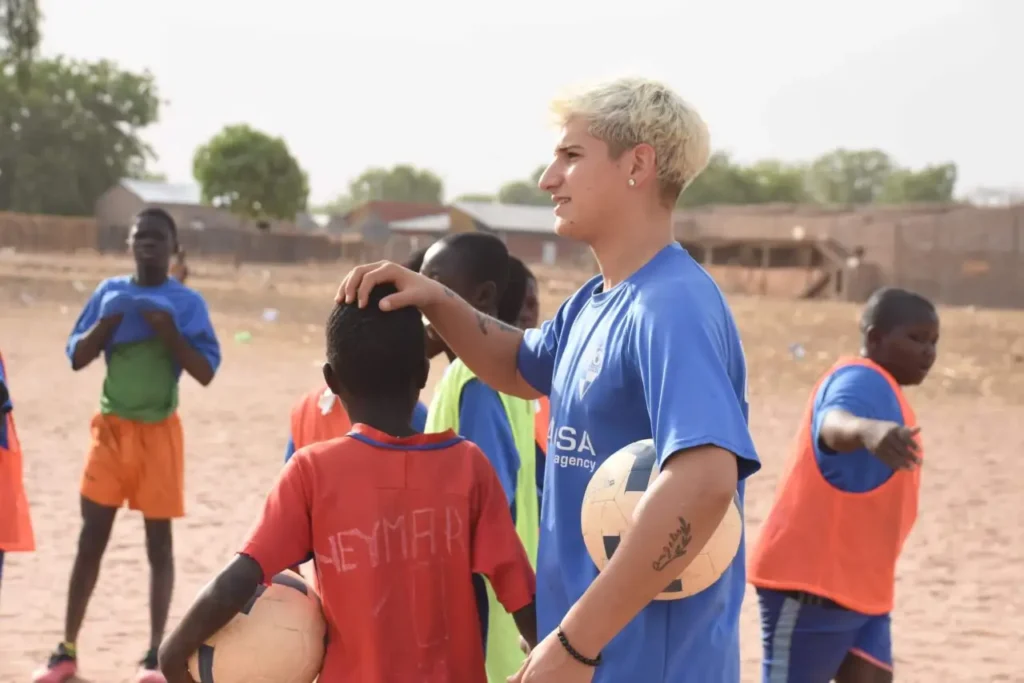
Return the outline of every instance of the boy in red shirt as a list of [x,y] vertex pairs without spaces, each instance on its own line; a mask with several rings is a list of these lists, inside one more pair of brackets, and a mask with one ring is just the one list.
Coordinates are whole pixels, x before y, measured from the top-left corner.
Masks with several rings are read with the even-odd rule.
[[342,401],[354,425],[349,435],[299,449],[281,472],[251,533],[232,562],[206,587],[160,650],[160,665],[169,683],[191,683],[186,659],[239,612],[260,583],[312,556],[328,626],[328,644],[319,683],[404,681],[486,683],[479,619],[471,577],[476,572],[488,577],[504,607],[513,613],[520,632],[531,646],[536,642],[533,571],[519,540],[498,477],[480,449],[451,432],[418,435],[409,420],[428,373],[423,326],[416,308],[382,313],[375,303],[397,290],[389,284],[373,290],[370,306],[337,305],[327,321],[327,362],[323,368],[326,383]]

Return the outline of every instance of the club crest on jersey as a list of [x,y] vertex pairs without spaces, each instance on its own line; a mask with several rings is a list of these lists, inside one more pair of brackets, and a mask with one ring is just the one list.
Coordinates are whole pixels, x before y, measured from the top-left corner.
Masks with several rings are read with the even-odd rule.
[[583,398],[600,373],[604,357],[604,343],[600,342],[594,350],[592,357],[584,371],[584,375],[579,382],[579,397]]

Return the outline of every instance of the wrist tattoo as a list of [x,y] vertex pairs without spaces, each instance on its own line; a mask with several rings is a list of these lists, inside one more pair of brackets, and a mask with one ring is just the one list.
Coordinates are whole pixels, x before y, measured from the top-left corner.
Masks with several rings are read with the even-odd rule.
[[669,535],[668,539],[657,559],[652,563],[652,567],[657,571],[662,571],[675,560],[681,557],[685,554],[692,539],[691,524],[682,517],[677,517],[679,524]]

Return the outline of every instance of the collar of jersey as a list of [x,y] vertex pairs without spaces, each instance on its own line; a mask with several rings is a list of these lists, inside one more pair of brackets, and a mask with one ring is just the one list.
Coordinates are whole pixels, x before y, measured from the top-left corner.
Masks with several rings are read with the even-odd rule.
[[464,440],[450,429],[439,433],[417,434],[406,437],[395,437],[362,423],[354,424],[348,435],[371,446],[393,450],[438,450],[448,448]]

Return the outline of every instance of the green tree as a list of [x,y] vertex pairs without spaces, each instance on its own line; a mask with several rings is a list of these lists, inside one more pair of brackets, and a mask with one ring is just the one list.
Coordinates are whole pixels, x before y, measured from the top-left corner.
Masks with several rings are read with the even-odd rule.
[[348,184],[347,191],[341,194],[326,207],[331,214],[343,214],[355,207],[369,201],[380,200],[389,201],[431,203],[442,204],[444,189],[443,180],[430,170],[417,168],[407,164],[400,164],[391,168],[373,167],[366,170]]
[[536,205],[536,206],[551,205],[552,201],[550,194],[542,191],[534,184],[527,181],[521,180],[505,183],[499,190],[497,196],[499,202],[509,204]]
[[839,148],[817,158],[810,166],[808,180],[810,193],[817,202],[823,204],[845,204],[858,205],[874,203],[882,197],[889,179],[896,167],[889,155],[878,149],[862,150],[850,150]]
[[458,202],[494,203],[498,201],[496,196],[492,194],[480,193],[468,193],[457,196],[453,201]]
[[789,164],[775,160],[764,160],[742,170],[750,185],[750,195],[747,203],[799,203],[809,201],[810,197],[806,189],[807,171],[804,166],[797,164]]
[[885,203],[952,202],[957,176],[957,166],[951,162],[945,164],[928,166],[918,171],[906,169],[897,169],[892,172],[884,186],[879,201]]
[[0,0],[0,58],[10,60],[20,89],[24,92],[29,87],[31,76],[31,68],[37,52],[41,38],[40,30],[41,16],[37,0]]
[[130,177],[137,180],[142,180],[146,181],[164,183],[168,182],[168,176],[164,173],[147,170],[143,170],[142,172],[133,174]]
[[679,207],[691,207],[713,205],[757,204],[779,202],[792,203],[806,201],[808,197],[805,187],[806,172],[803,167],[774,160],[761,161],[749,166],[743,166],[734,162],[727,153],[719,152],[712,155],[707,167],[680,196]]
[[140,137],[141,130],[157,120],[160,102],[153,78],[148,72],[136,73],[121,70],[109,61],[87,62],[60,58],[35,60],[30,66],[31,88],[22,88],[17,79],[15,62],[0,57],[0,128],[3,138],[0,148],[0,210],[61,215],[91,215],[99,195],[124,178],[142,175],[153,153]]
[[254,220],[270,217],[291,220],[306,207],[309,193],[308,178],[282,138],[269,135],[243,124],[228,126],[195,151],[193,162],[193,173],[202,188],[203,201],[222,206],[236,214]]
[[682,207],[692,207],[712,205],[747,204],[751,193],[748,180],[744,175],[740,166],[734,163],[726,152],[718,152],[713,154],[703,172],[684,190],[679,199],[678,205]]
[[546,169],[546,165],[542,165],[536,169],[527,180],[517,180],[506,183],[499,189],[497,196],[499,202],[509,204],[518,204],[544,206],[550,206],[552,202],[550,193],[540,189],[538,186],[540,178]]

